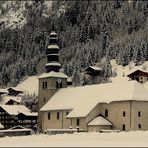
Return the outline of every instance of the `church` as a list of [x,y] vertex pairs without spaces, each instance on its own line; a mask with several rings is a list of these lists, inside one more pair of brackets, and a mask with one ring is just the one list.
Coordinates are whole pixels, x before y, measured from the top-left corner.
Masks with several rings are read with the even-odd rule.
[[123,131],[148,130],[148,90],[144,88],[141,84],[134,80],[127,81],[122,83],[121,82],[90,85],[81,86],[77,87],[68,87],[68,76],[60,71],[61,65],[59,61],[59,54],[58,37],[54,29],[50,34],[49,45],[46,52],[47,58],[47,62],[45,66],[46,71],[38,77],[39,79],[39,100],[38,109],[39,107],[38,116],[38,131],[45,132],[49,129],[74,129],[78,128],[86,132],[98,132],[101,130],[118,130]]

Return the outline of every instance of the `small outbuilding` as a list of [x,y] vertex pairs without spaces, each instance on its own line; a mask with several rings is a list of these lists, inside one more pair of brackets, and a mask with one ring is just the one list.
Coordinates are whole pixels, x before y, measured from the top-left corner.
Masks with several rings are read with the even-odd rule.
[[112,127],[112,123],[107,119],[101,115],[98,116],[91,121],[87,124],[88,130],[88,132],[98,132],[103,129],[111,129]]

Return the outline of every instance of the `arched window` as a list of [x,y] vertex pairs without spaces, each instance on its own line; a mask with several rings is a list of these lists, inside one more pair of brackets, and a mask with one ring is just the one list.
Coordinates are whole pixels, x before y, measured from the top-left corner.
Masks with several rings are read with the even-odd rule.
[[80,122],[79,117],[77,120],[77,126],[79,126]]
[[56,88],[62,88],[62,83],[61,79],[58,79],[56,83]]
[[108,109],[105,109],[105,117],[108,117]]
[[48,119],[49,121],[51,117],[50,116],[50,112],[48,112]]

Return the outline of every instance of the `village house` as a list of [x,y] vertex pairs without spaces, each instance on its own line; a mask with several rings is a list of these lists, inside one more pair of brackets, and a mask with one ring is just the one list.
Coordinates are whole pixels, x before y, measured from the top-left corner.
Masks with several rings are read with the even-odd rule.
[[37,113],[35,113],[31,112],[28,108],[23,105],[0,105],[0,122],[4,127],[4,129],[8,129],[17,125],[18,125],[28,128],[33,128],[34,125],[37,124]]
[[[53,30],[50,34],[49,46],[47,48],[47,63],[45,66],[46,72],[39,76],[39,105],[38,130],[44,132],[49,129],[67,129],[71,128],[75,129],[77,128],[87,132],[97,132],[103,129],[114,130],[128,131],[133,130],[148,130],[148,90],[144,88],[141,84],[136,81],[128,81],[121,83],[109,83],[103,84],[89,85],[78,87],[67,87],[67,81],[68,77],[64,73],[60,72],[61,65],[59,62],[59,53],[58,38],[56,33]],[[90,75],[90,72],[94,71],[98,74],[101,69],[94,67],[90,67],[86,70]]]

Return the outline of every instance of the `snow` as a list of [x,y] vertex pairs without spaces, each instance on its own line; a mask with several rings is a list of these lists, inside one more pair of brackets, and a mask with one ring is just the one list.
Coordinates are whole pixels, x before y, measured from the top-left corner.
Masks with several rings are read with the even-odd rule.
[[[66,110],[70,109],[72,110],[67,116],[67,118],[78,117],[84,117],[99,103],[109,103],[115,101],[131,100],[148,101],[148,91],[141,84],[136,81],[127,81],[120,83],[120,82],[92,85],[80,86],[82,87],[65,88],[61,89],[55,94],[53,96],[41,109],[41,111],[58,110]],[[85,101],[85,106],[84,104]]]
[[59,49],[59,46],[55,45],[50,45],[46,48],[51,49]]
[[36,95],[37,97],[38,93],[38,87],[39,83],[38,78],[37,76],[33,76],[29,77],[25,80],[21,82],[19,83],[21,84],[19,84],[14,88],[19,89],[23,90],[24,94],[29,95]]
[[91,125],[107,125],[111,126],[112,124],[112,123],[108,121],[108,120],[101,116],[97,116],[97,117],[92,120],[92,121],[87,124],[88,126]]
[[38,77],[39,79],[44,78],[51,77],[64,78],[68,78],[68,76],[61,72],[56,72],[52,71],[48,73],[44,73]]
[[148,131],[138,131],[134,132],[128,132],[108,133],[83,133],[66,134],[58,135],[42,135],[44,134],[38,135],[34,135],[15,137],[6,137],[0,138],[0,141],[1,147],[47,147],[147,147],[148,145],[148,141],[147,139],[148,135]]
[[2,107],[8,114],[13,115],[18,115],[20,113],[25,113],[23,114],[27,113],[25,114],[30,113],[32,112],[28,109],[28,108],[23,105],[0,105],[0,107]]
[[59,63],[55,63],[51,62],[53,63],[48,63],[44,66],[61,66],[61,64]]

